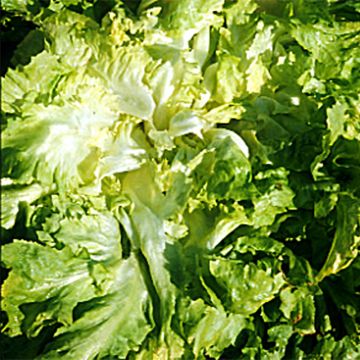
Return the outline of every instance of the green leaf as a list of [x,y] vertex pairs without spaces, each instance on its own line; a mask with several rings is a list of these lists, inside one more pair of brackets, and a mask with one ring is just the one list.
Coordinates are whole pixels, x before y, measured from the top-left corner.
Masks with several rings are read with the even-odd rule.
[[278,325],[271,327],[268,331],[269,342],[275,342],[276,346],[275,348],[276,348],[275,352],[270,355],[274,358],[277,357],[280,359],[285,356],[286,350],[287,345],[289,340],[293,333],[293,329],[291,325],[280,324],[282,325]]
[[246,86],[244,74],[240,70],[241,60],[234,56],[228,55],[224,55],[219,59],[218,63],[213,64],[207,68],[205,75],[205,83],[213,98],[218,103],[222,104],[231,102],[235,98],[240,97],[245,92]]
[[[183,46],[191,39],[193,35],[197,33],[202,29],[211,24],[221,22],[221,18],[214,14],[216,12],[221,12],[224,0],[211,0],[206,2],[203,0],[185,0],[180,3],[168,2],[163,0],[158,3],[162,8],[161,19],[161,23],[164,28],[172,33],[172,35],[175,39],[180,38],[180,44]],[[189,13],[189,9],[191,9],[191,13]]]
[[41,23],[41,27],[49,39],[47,45],[48,51],[52,53],[58,57],[63,65],[70,69],[75,70],[86,65],[89,61],[92,55],[99,51],[99,39],[97,35],[99,30],[98,24],[92,19],[84,15],[72,11],[66,10],[61,11],[57,10],[58,12],[54,13],[50,16],[46,17],[44,21]]
[[332,108],[328,109],[327,113],[328,117],[327,121],[329,130],[330,130],[329,144],[330,146],[334,144],[338,137],[344,133],[345,129],[344,124],[346,121],[346,115],[345,113],[347,109],[346,105],[338,102]]
[[23,67],[15,70],[11,69],[7,72],[2,85],[2,100],[1,98],[2,109],[6,112],[14,112],[19,111],[23,105],[23,100],[31,102],[42,97],[49,98],[51,93],[62,75],[68,72],[59,63],[56,56],[44,51],[39,54],[31,58],[31,62]]
[[223,351],[225,349],[231,345],[235,345],[236,339],[241,330],[247,326],[247,320],[242,315],[236,314],[227,314],[223,311],[209,307],[205,310],[204,315],[197,325],[192,330],[189,335],[189,342],[193,342],[194,350],[193,350],[196,357],[203,353],[216,359],[220,358]]
[[140,48],[130,48],[109,48],[107,53],[103,54],[99,61],[91,65],[89,71],[102,79],[104,86],[114,94],[114,101],[121,112],[135,116],[144,119],[149,119],[153,112],[155,107],[155,103],[150,90],[144,81],[145,71],[147,66],[152,60],[144,50]]
[[153,175],[153,168],[149,166],[145,166],[140,169],[126,175],[123,184],[123,193],[127,195],[132,200],[133,206],[131,210],[127,213],[123,208],[120,214],[120,220],[125,229],[133,247],[143,255],[145,266],[148,267],[148,274],[159,298],[160,304],[158,309],[163,331],[168,329],[174,309],[175,299],[175,289],[170,280],[170,275],[166,267],[166,260],[164,254],[166,247],[171,241],[165,231],[165,222],[161,212],[163,196],[154,182]]
[[337,225],[336,230],[332,244],[326,260],[316,278],[318,282],[331,274],[335,274],[349,266],[353,260],[357,257],[359,244],[360,244],[360,238],[357,234],[357,228],[359,227],[360,215],[360,205],[358,200],[346,195],[340,197],[336,210],[337,214]]
[[59,222],[60,229],[59,229],[54,236],[59,243],[66,245],[71,249],[74,255],[78,256],[85,250],[86,250],[91,260],[98,262],[112,262],[121,259],[122,252],[121,249],[119,225],[115,219],[111,214],[94,212],[93,214],[83,216],[79,219],[75,218],[66,218]]
[[227,308],[232,312],[244,315],[249,315],[256,312],[263,304],[273,299],[275,295],[279,293],[285,282],[283,274],[272,269],[269,265],[260,263],[257,265],[253,263],[247,264],[241,261],[215,259],[210,262],[210,272],[216,279],[221,289],[226,292],[223,297]]
[[329,335],[322,339],[316,347],[314,353],[326,358],[332,358],[336,357],[345,358],[357,358],[360,354],[360,347],[358,339],[349,337],[347,336],[343,338],[339,341],[337,341],[331,336]]
[[32,184],[32,185],[21,187],[14,185],[3,186],[1,194],[1,203],[2,207],[1,216],[1,226],[6,229],[10,229],[15,223],[17,214],[18,214],[20,203],[26,203],[24,204],[29,205],[42,196],[45,191],[39,184]]
[[281,304],[280,308],[284,315],[286,319],[290,320],[296,330],[303,335],[307,334],[311,334],[315,333],[315,307],[314,298],[310,290],[304,287],[293,289],[289,287],[283,289],[280,294]]
[[47,346],[44,355],[40,356],[41,359],[58,359],[64,356],[69,359],[85,359],[110,356],[125,358],[129,352],[138,350],[147,335],[153,327],[151,316],[152,309],[148,293],[139,267],[134,256],[116,265],[113,269],[113,282],[105,295],[79,305],[75,311],[80,317],[69,326],[62,327],[56,332],[54,341]]
[[29,336],[36,336],[47,323],[53,323],[57,321],[64,324],[71,324],[73,320],[72,313],[77,304],[82,301],[86,301],[95,296],[95,290],[87,261],[73,255],[68,249],[58,250],[42,246],[32,242],[18,240],[13,243],[4,246],[2,252],[2,260],[7,268],[12,269],[2,288],[2,309],[6,311],[9,317],[9,321],[6,327],[8,333],[12,336],[20,335],[23,331]]
[[248,150],[246,144],[241,138],[231,131],[220,129],[210,130],[207,134],[210,141],[207,153],[205,153],[202,162],[195,168],[194,175],[199,183],[200,178],[206,181],[205,188],[209,198],[213,197],[217,199],[229,199],[240,200],[243,196],[243,187],[251,180],[251,172],[250,165],[246,157]]

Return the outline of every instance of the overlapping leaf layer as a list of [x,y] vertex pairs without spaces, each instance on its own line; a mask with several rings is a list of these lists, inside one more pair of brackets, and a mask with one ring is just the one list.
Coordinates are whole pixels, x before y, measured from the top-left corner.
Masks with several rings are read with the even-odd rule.
[[360,239],[360,11],[358,1],[344,0],[187,0],[179,1],[157,0],[128,1],[112,0],[4,0],[2,22],[6,30],[14,21],[31,23],[33,28],[17,46],[2,82],[2,263],[4,270],[2,293],[3,340],[6,359],[250,359],[352,359],[359,357],[360,277],[359,245]]

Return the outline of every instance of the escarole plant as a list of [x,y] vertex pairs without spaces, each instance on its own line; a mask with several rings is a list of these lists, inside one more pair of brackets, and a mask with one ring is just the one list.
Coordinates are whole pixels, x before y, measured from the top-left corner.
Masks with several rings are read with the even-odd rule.
[[359,357],[360,265],[358,254],[360,239],[360,6],[355,0],[183,0],[179,1],[159,0],[3,0],[2,22],[4,43],[13,45],[11,54],[4,56],[1,105],[2,117],[2,178],[1,187],[2,340],[5,359],[159,359],[354,359]]

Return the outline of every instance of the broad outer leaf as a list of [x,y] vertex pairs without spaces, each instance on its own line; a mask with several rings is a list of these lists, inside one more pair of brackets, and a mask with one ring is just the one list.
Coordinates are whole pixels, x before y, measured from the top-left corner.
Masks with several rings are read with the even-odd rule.
[[151,319],[152,308],[150,302],[149,294],[147,290],[138,264],[133,256],[112,267],[113,282],[105,295],[79,305],[78,310],[82,316],[71,325],[59,329],[53,342],[48,346],[46,354],[38,359],[59,359],[88,360],[110,356],[121,359],[125,359],[130,350],[137,350],[153,327]]
[[36,335],[49,319],[51,322],[58,321],[64,324],[70,324],[72,320],[72,311],[79,302],[91,299],[95,294],[94,281],[90,275],[87,261],[73,255],[68,249],[58,250],[47,247],[31,242],[16,240],[15,242],[4,246],[2,252],[2,260],[7,267],[12,269],[2,288],[2,309],[8,313],[9,321],[6,327],[8,332],[12,336],[20,335],[24,325],[27,335]]

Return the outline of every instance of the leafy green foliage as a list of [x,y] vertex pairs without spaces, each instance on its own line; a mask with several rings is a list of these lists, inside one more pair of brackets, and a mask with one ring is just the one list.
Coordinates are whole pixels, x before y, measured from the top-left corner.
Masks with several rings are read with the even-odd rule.
[[357,1],[347,0],[300,1],[252,0],[121,1],[117,0],[4,0],[1,20],[6,44],[11,44],[2,79],[2,187],[1,200],[2,268],[2,336],[6,359],[260,359],[354,359],[360,356],[360,264],[358,254],[360,242],[360,61],[360,9]]

